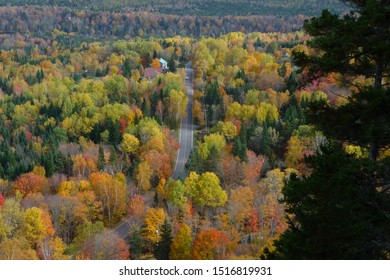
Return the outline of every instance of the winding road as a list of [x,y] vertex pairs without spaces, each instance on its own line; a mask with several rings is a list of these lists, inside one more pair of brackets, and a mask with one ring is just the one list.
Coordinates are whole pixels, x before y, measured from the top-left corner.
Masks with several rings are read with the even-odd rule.
[[186,110],[187,113],[186,116],[181,118],[181,125],[179,133],[179,141],[180,147],[178,151],[177,156],[175,167],[173,173],[172,178],[176,180],[185,175],[184,170],[185,165],[189,158],[189,156],[193,146],[193,119],[192,112],[193,102],[192,98],[193,94],[193,87],[192,83],[193,75],[193,71],[191,62],[186,64],[186,90],[188,98],[188,102]]

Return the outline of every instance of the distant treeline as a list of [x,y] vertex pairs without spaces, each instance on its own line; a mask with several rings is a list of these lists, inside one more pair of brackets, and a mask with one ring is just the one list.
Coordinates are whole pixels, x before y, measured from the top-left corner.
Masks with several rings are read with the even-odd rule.
[[341,13],[346,9],[346,5],[337,0],[265,0],[261,1],[255,0],[109,0],[81,0],[77,1],[67,0],[0,0],[0,5],[4,6],[11,5],[15,6],[32,5],[58,6],[95,11],[125,12],[138,11],[180,15],[209,16],[221,16],[232,15],[236,16],[245,15],[267,15],[290,16],[295,16],[300,14],[308,16],[313,16],[318,15],[325,8],[329,9],[337,13]]
[[77,11],[69,8],[28,6],[24,7],[9,6],[0,8],[0,33],[9,33],[34,34],[40,36],[50,34],[55,29],[68,33],[75,33],[93,37],[105,36],[116,37],[136,36],[145,37],[153,36],[158,37],[170,37],[178,35],[196,37],[206,36],[216,37],[231,32],[289,32],[301,29],[305,16],[288,16],[284,17],[270,16],[242,16],[238,17],[232,16],[219,17],[166,15],[143,12],[117,13],[109,12]]

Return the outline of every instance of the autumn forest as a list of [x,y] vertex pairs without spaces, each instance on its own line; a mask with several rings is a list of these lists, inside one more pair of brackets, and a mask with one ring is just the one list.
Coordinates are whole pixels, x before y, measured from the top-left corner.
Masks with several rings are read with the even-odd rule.
[[[127,1],[79,1],[78,7],[72,7],[72,1],[0,1],[0,260],[93,260],[129,259],[133,260],[296,259],[390,259],[390,100],[389,79],[390,61],[389,30],[390,4],[383,0],[347,1],[310,1],[307,7],[300,1],[180,1],[145,1]],[[173,173],[177,165],[183,119],[192,114],[193,146],[183,171],[175,179]]]

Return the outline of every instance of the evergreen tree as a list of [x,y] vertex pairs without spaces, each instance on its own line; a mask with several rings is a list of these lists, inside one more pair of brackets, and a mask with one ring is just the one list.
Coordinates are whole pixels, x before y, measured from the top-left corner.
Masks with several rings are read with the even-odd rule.
[[73,161],[71,156],[68,152],[68,154],[64,161],[64,172],[67,176],[69,179],[69,177],[73,176]]
[[126,58],[123,66],[123,76],[129,78],[131,78],[131,66],[130,59]]
[[28,143],[25,132],[24,131],[23,129],[21,132],[21,134],[20,132],[18,139],[19,137],[19,142],[18,140],[19,144],[23,147],[26,147]]
[[168,68],[170,72],[175,73],[176,71],[176,64],[174,55],[173,53],[169,61],[168,62]]
[[203,166],[202,171],[202,173],[207,172],[209,172],[218,173],[220,169],[220,158],[221,158],[219,150],[217,146],[212,144],[209,150],[209,154],[207,158],[204,161],[202,165]]
[[109,140],[112,145],[117,145],[120,143],[122,136],[121,138],[120,130],[120,126],[119,122],[114,122],[111,118],[107,118],[109,119],[106,122],[106,127],[109,132]]
[[279,69],[278,68],[278,73],[280,77],[284,78],[286,75],[286,70],[287,72],[286,68],[286,64],[285,61]]
[[319,155],[307,159],[307,163],[313,171],[309,176],[300,178],[293,176],[283,189],[284,197],[282,201],[286,206],[286,211],[289,218],[289,227],[275,243],[277,253],[269,258],[294,259],[385,259],[389,257],[390,251],[388,245],[390,241],[390,223],[388,215],[390,211],[390,194],[382,192],[386,189],[379,186],[385,182],[389,182],[389,174],[379,167],[384,163],[374,163],[367,159],[357,159],[338,148],[326,148]]
[[131,249],[131,259],[136,260],[138,260],[140,257],[142,253],[143,249],[143,243],[142,239],[141,232],[138,228],[130,233],[126,240],[128,244]]
[[145,117],[149,117],[151,112],[150,107],[146,99],[147,98],[143,98],[143,101],[141,107],[142,112]]
[[43,161],[43,165],[46,171],[46,175],[47,177],[51,177],[55,172],[56,170],[54,162],[53,154],[51,150],[49,152],[44,155]]
[[170,248],[171,248],[172,240],[172,229],[170,224],[167,219],[165,219],[161,229],[161,235],[160,240],[158,240],[154,253],[156,259],[161,260],[169,260]]
[[54,159],[55,167],[56,172],[63,172],[64,170],[65,165],[65,160],[66,160],[63,154],[59,151],[57,151]]
[[[390,159],[384,152],[380,157],[380,150],[390,145],[390,126],[387,120],[390,119],[390,91],[387,85],[383,84],[383,78],[389,74],[390,56],[390,42],[384,38],[390,38],[390,5],[388,1],[369,0],[365,1],[348,1],[354,5],[355,11],[340,18],[324,10],[321,16],[305,22],[304,29],[313,37],[308,45],[317,49],[318,56],[308,56],[303,53],[293,53],[294,60],[309,81],[331,73],[338,73],[343,80],[353,84],[353,77],[364,75],[367,79],[365,88],[358,87],[358,91],[351,94],[347,103],[335,108],[330,106],[323,100],[309,103],[305,114],[311,122],[324,132],[327,137],[334,143],[334,147],[322,148],[322,152],[305,160],[312,173],[301,178],[293,175],[282,191],[290,226],[275,243],[276,249],[274,253],[268,250],[267,256],[285,259],[388,259],[390,255],[389,215],[390,211]],[[345,141],[369,148],[369,158],[361,159],[346,154],[342,147]]]
[[389,20],[390,16],[390,2],[387,0],[344,0],[343,2],[351,3],[352,11],[341,17],[331,13],[327,10],[323,11],[321,16],[313,18],[305,22],[303,28],[312,38],[308,43],[309,46],[318,50],[319,56],[309,56],[302,52],[293,52],[293,58],[295,63],[300,67],[301,71],[306,71],[308,80],[311,81],[317,78],[325,76],[330,73],[340,73],[343,80],[353,84],[354,77],[362,75],[366,77],[374,79],[374,86],[377,90],[382,87],[384,77],[388,76],[390,65],[390,42],[388,39],[390,36]]
[[291,93],[294,93],[295,91],[298,87],[298,83],[296,75],[297,74],[293,71],[290,75],[286,81],[286,86],[287,90]]
[[102,146],[103,145],[99,145],[98,155],[97,166],[97,167],[99,171],[103,171],[105,167],[105,161],[104,150]]
[[242,137],[237,137],[235,140],[233,147],[233,152],[232,150],[233,155],[238,157],[243,161],[247,161],[247,148],[245,144],[245,142],[243,142]]

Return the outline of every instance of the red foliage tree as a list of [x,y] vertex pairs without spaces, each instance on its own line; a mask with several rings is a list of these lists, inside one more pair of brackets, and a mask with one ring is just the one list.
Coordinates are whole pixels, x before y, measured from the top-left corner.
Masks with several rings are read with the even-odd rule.
[[244,230],[246,233],[250,233],[257,232],[259,229],[259,219],[258,214],[256,210],[252,210],[248,212],[248,213],[244,218]]
[[5,197],[0,193],[0,208],[4,205],[5,201]]

